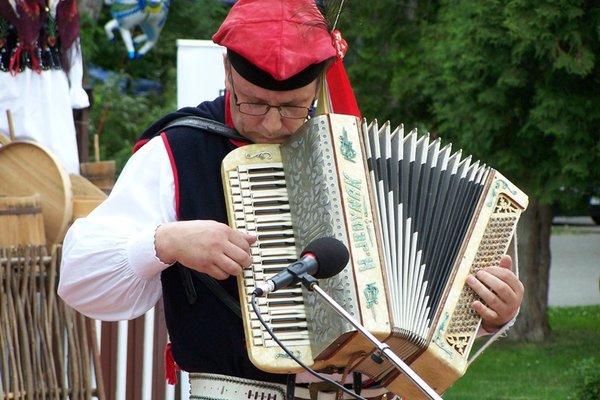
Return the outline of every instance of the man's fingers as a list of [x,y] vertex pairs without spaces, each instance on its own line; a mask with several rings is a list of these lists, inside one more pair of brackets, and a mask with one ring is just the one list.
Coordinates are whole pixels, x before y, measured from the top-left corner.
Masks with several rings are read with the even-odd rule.
[[207,266],[204,271],[206,274],[218,280],[224,280],[230,277],[231,275],[218,266],[213,264],[214,265]]
[[499,267],[507,269],[512,271],[513,270],[513,266],[512,259],[509,255],[503,255],[499,262]]
[[503,298],[508,300],[508,297],[514,295],[521,296],[524,291],[523,285],[515,274],[508,268],[500,266],[498,267],[489,267],[477,272],[477,278]]
[[251,265],[252,259],[249,252],[249,248],[241,248],[231,243],[229,243],[224,249],[224,255],[232,261],[239,267],[243,268],[247,268]]
[[502,282],[496,277],[483,271],[479,271],[476,276],[470,276],[467,281],[469,285],[477,294],[488,308],[499,311],[504,305],[502,300],[495,291],[493,288],[501,286]]
[[258,238],[254,236],[241,231],[232,231],[232,232],[229,238],[229,241],[239,248],[243,249],[247,252],[249,251],[250,247]]
[[480,301],[478,300],[473,302],[472,306],[475,311],[481,316],[483,320],[488,321],[494,321],[498,320],[499,315],[495,311],[488,307]]
[[516,275],[512,272],[510,268],[512,264],[510,258],[502,260],[499,267],[488,267],[467,278],[467,283],[477,294],[481,299],[481,301],[475,301],[472,305],[475,311],[479,313],[487,327],[500,326],[512,319],[518,310],[524,291],[523,286]]

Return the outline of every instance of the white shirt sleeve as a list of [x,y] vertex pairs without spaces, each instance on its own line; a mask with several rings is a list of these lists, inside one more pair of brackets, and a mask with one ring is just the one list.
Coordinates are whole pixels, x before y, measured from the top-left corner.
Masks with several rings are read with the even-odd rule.
[[74,41],[70,49],[68,50],[69,54],[70,65],[68,74],[69,86],[69,91],[71,103],[71,107],[74,109],[82,109],[90,106],[89,98],[82,86],[83,76],[83,60],[81,52],[80,40],[78,39]]
[[170,161],[161,137],[156,137],[147,143],[131,157],[107,199],[86,217],[76,220],[68,231],[64,241],[58,293],[69,305],[89,317],[105,320],[122,320],[131,319],[141,315],[154,306],[161,297],[162,293],[160,274],[168,265],[161,262],[156,256],[154,244],[154,233],[160,224],[176,220],[174,178]]

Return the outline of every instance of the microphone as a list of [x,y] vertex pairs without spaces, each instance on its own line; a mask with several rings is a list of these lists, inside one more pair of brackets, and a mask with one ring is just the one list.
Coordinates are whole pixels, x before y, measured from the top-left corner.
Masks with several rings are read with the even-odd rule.
[[262,296],[296,283],[300,281],[305,274],[311,275],[318,279],[331,277],[341,272],[348,262],[349,258],[349,252],[345,245],[340,241],[331,237],[323,237],[313,241],[307,245],[303,251],[299,260],[291,264],[285,269],[274,276],[265,283],[258,285],[255,289],[253,294],[257,296]]

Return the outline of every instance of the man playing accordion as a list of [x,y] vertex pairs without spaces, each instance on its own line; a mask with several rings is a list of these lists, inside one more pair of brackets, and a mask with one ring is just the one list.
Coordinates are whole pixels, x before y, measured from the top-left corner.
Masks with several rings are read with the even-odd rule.
[[[251,265],[250,249],[257,237],[229,228],[220,173],[221,160],[232,150],[247,143],[283,143],[310,117],[319,91],[319,79],[338,56],[331,30],[313,0],[238,0],[212,40],[228,49],[223,58],[226,91],[224,96],[165,116],[146,132],[123,170],[108,199],[88,216],[75,222],[65,237],[59,294],[71,306],[90,317],[105,320],[132,319],[145,313],[162,297],[174,366],[188,372],[206,374],[192,389],[195,398],[235,399],[231,391],[242,390],[245,394],[236,398],[248,398],[248,393],[267,393],[264,398],[310,398],[306,389],[310,376],[267,373],[255,367],[247,355],[241,319],[194,275],[180,272],[189,269],[210,276],[232,297],[238,298],[236,277]],[[511,258],[505,256],[498,265],[489,266],[467,280],[483,301],[471,305],[483,317],[482,334],[492,333],[515,318],[523,296],[523,286],[512,270]],[[190,115],[216,121],[235,129],[241,138],[226,137],[185,127],[162,130],[165,125],[179,117]],[[364,387],[360,395],[367,398],[393,398],[383,388]],[[225,395],[199,389],[208,380],[216,380],[230,391]]]

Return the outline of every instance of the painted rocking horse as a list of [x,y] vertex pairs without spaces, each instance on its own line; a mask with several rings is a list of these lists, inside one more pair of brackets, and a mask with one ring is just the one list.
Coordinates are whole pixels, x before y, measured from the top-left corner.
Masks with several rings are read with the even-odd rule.
[[[159,37],[161,31],[166,21],[171,0],[104,0],[105,4],[110,5],[113,19],[103,26],[109,40],[114,40],[115,37],[113,31],[118,29],[127,50],[129,58],[132,59],[141,57],[149,51],[156,43]],[[138,26],[142,33],[132,37],[132,32]]]

